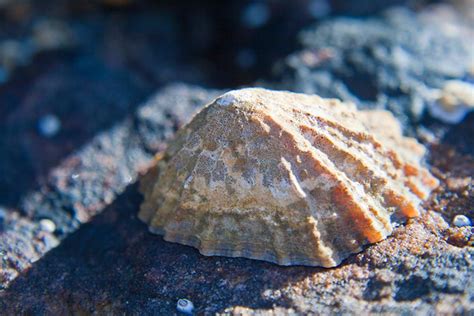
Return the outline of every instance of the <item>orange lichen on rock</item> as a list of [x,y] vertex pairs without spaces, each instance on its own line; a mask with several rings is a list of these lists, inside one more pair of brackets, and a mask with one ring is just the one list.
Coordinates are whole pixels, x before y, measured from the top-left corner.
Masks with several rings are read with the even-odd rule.
[[351,254],[360,251],[364,245],[382,240],[392,233],[392,223],[419,215],[420,203],[437,185],[437,180],[419,164],[426,149],[415,140],[403,136],[399,123],[388,111],[358,111],[354,105],[308,95],[259,89],[241,89],[225,94],[206,107],[186,126],[182,128],[152,172],[142,180],[141,189],[145,197],[138,216],[149,225],[151,231],[164,235],[164,240],[195,246],[204,255],[238,256],[269,261],[284,265],[336,266]]

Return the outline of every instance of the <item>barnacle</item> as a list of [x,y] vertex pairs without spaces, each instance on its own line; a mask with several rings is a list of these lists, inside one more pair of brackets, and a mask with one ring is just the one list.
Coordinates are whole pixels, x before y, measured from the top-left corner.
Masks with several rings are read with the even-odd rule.
[[171,142],[163,157],[141,182],[141,189],[145,197],[139,215],[140,219],[147,223],[151,231],[163,235],[165,240],[197,247],[202,254],[252,258],[269,261],[284,265],[336,266],[351,254],[360,251],[364,245],[382,240],[391,234],[393,223],[419,215],[421,203],[437,185],[437,180],[419,164],[425,150],[415,139],[403,137],[398,121],[388,111],[358,111],[354,105],[308,95],[252,88],[232,91],[218,98],[196,115],[190,123],[179,131],[175,140]]
[[432,116],[446,123],[456,124],[462,121],[466,115],[474,109],[474,84],[458,80],[447,80],[441,90],[434,90],[432,94],[435,99],[436,100],[428,104],[429,111]]

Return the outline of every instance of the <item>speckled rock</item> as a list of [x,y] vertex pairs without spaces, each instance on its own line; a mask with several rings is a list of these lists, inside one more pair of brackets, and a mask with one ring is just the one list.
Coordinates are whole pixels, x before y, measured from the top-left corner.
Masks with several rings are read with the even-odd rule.
[[[430,212],[395,229],[393,236],[352,257],[341,266],[333,269],[298,267],[282,267],[260,261],[238,258],[204,257],[194,248],[166,242],[161,237],[147,233],[147,227],[136,218],[136,210],[142,199],[135,185],[131,186],[89,224],[83,226],[12,283],[9,289],[0,294],[0,306],[5,313],[62,314],[75,311],[115,314],[176,314],[176,302],[183,297],[192,300],[197,314],[252,315],[293,314],[304,315],[309,313],[374,314],[472,314],[474,310],[472,298],[474,291],[474,247],[467,242],[474,238],[473,229],[451,227],[447,224],[460,210],[474,210],[474,186],[464,181],[448,185],[453,179],[465,179],[474,172],[474,158],[460,154],[449,143],[432,147],[430,160],[441,183],[425,206]],[[450,136],[464,138],[463,133]]]
[[4,289],[7,285],[23,271],[30,267],[36,261],[40,259],[45,252],[59,244],[59,240],[52,232],[41,225],[30,220],[11,210],[0,208],[0,258],[1,262],[0,267],[0,289]]
[[[164,142],[172,136],[174,131],[186,120],[207,100],[216,96],[217,92],[187,85],[175,84],[164,88],[139,107],[136,112],[94,138],[79,150],[65,158],[58,167],[53,168],[42,185],[26,193],[20,200],[21,215],[10,211],[5,211],[7,224],[0,231],[0,248],[6,261],[0,272],[6,275],[1,281],[2,286],[6,286],[18,273],[24,270],[53,247],[57,245],[58,241],[68,235],[101,211],[109,204],[129,185],[135,181],[139,172],[147,167],[156,151],[165,146]],[[37,229],[45,219],[50,222],[47,226],[55,226],[54,232],[39,234],[51,236],[47,238],[38,237]]]
[[449,7],[442,6],[424,10],[416,14],[405,9],[392,9],[375,18],[360,19],[352,18],[338,18],[330,19],[301,33],[301,39],[304,49],[288,57],[284,65],[276,68],[283,82],[283,87],[296,91],[308,93],[315,93],[324,97],[335,97],[345,100],[350,100],[364,107],[375,108],[384,108],[393,112],[409,130],[413,131],[414,123],[420,121],[426,113],[427,105],[438,102],[438,91],[445,86],[446,81],[454,79],[471,83],[474,78],[472,71],[474,56],[474,47],[468,38],[472,38],[474,31],[461,15]]

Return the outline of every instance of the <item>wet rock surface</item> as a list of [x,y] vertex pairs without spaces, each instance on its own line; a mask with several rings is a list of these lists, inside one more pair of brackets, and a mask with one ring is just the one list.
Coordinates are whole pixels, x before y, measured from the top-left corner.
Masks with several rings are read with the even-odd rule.
[[[169,6],[156,22],[141,1],[124,1],[74,2],[74,15],[55,2],[29,10],[15,1],[5,1],[6,7],[0,6],[1,24],[18,26],[0,29],[0,43],[13,38],[19,43],[16,47],[32,49],[24,43],[43,43],[40,49],[25,51],[26,60],[13,63],[0,85],[0,223],[0,307],[5,314],[175,314],[178,299],[186,298],[191,301],[197,314],[244,314],[371,313],[474,314],[474,230],[472,226],[458,227],[452,222],[458,214],[474,220],[474,129],[474,114],[469,114],[458,124],[447,124],[432,118],[426,110],[430,98],[424,94],[426,89],[440,89],[445,79],[473,83],[468,64],[473,49],[467,40],[473,26],[449,7],[417,13],[398,9],[376,17],[336,18],[327,16],[332,13],[352,14],[377,11],[381,3],[328,1],[330,11],[319,11],[327,20],[303,33],[303,48],[286,59],[282,72],[268,85],[354,100],[366,107],[382,107],[391,110],[405,124],[407,132],[418,137],[429,149],[428,163],[441,184],[425,204],[426,214],[396,228],[393,236],[351,257],[338,268],[283,267],[254,260],[202,256],[193,248],[166,242],[159,236],[150,234],[136,216],[142,197],[138,192],[136,182],[157,151],[163,150],[176,129],[189,119],[197,108],[212,100],[220,91],[178,83],[156,90],[159,85],[178,79],[210,86],[236,85],[256,74],[263,57],[268,67],[274,57],[291,52],[294,29],[275,41],[277,49],[269,55],[262,49],[240,52],[240,47],[257,43],[260,35],[270,36],[275,23],[286,29],[284,11],[295,20],[301,19],[296,6],[269,5],[270,18],[258,27],[243,26],[240,16],[208,20],[209,15],[218,17],[219,7],[189,15],[171,15]],[[195,42],[177,43],[176,36],[204,21],[224,27],[222,33],[212,35],[210,41],[199,31],[191,37]],[[222,51],[222,42],[229,33],[239,35],[239,43],[226,43],[231,49]],[[56,17],[38,24],[24,22],[36,14]],[[67,25],[65,33],[50,35],[58,18]],[[235,4],[228,13],[245,11],[246,4]],[[188,53],[200,56],[199,62],[190,64]],[[184,30],[177,29],[175,21],[188,21]],[[100,12],[110,7],[113,13]],[[124,15],[123,7],[133,13]],[[397,84],[407,89],[393,89]],[[38,29],[46,35],[38,37]]]

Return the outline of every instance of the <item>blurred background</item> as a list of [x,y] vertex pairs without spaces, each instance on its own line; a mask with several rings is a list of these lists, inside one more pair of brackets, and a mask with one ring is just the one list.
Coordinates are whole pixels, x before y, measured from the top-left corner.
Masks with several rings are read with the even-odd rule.
[[[204,82],[225,87],[249,83],[269,75],[269,71],[273,64],[297,48],[297,33],[305,26],[335,16],[370,16],[393,6],[402,6],[415,11],[442,1],[426,0],[345,1],[339,0],[304,0],[286,1],[278,0],[224,1],[80,0],[73,1],[61,0],[42,1],[14,0],[0,0],[0,82],[5,83],[28,74],[19,71],[40,71],[38,66],[55,65],[62,63],[84,63],[101,62],[103,66],[118,71],[123,70],[154,85],[175,79]],[[472,10],[468,8],[470,0],[453,0],[448,2],[467,15],[473,15]]]

